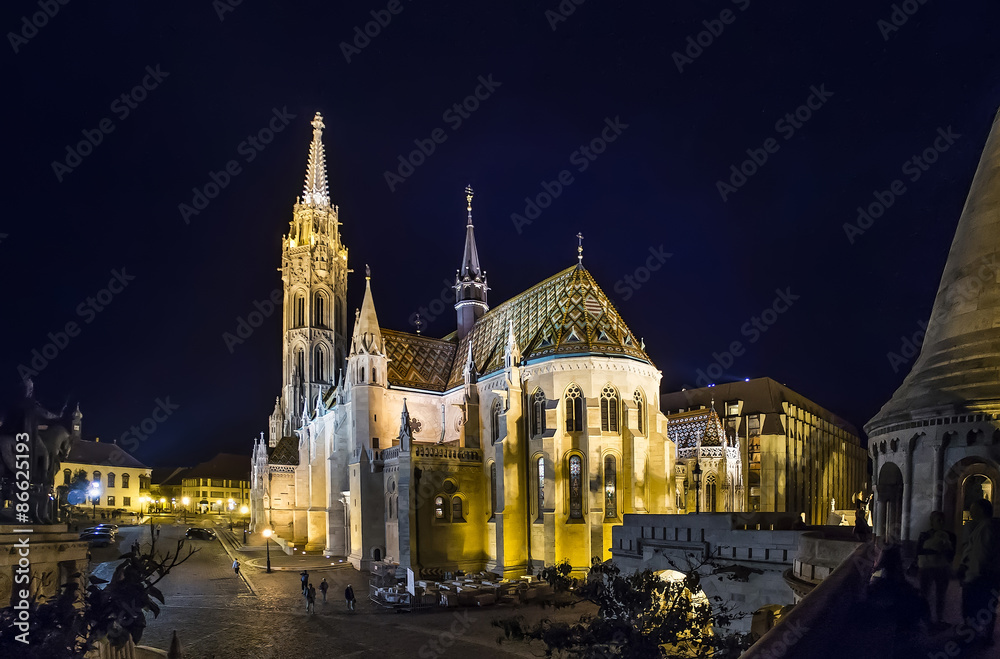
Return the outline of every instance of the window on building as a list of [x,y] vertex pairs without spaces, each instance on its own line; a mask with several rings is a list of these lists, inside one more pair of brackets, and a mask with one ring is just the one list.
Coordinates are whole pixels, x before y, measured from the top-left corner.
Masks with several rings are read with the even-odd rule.
[[[225,487],[225,481],[222,479],[211,479],[210,485],[216,487]],[[215,496],[214,493],[213,496]]]
[[545,476],[545,470],[544,457],[540,456],[536,462],[536,495],[537,515],[536,519],[540,522],[543,518],[544,504]]
[[224,497],[225,497],[225,493],[222,491],[211,491],[211,498],[216,499],[220,499]]
[[301,293],[296,296],[295,303],[295,327],[305,327],[305,296]]
[[491,518],[495,517],[497,510],[497,471],[496,464],[492,463],[490,467],[490,500],[491,508],[490,506]]
[[132,506],[131,505],[131,498],[129,497],[123,497],[123,506],[128,507]]
[[730,401],[725,404],[726,416],[738,416],[739,412],[739,401]]
[[306,375],[304,371],[304,352],[302,348],[298,348],[295,352],[295,365],[296,371],[294,375],[297,382],[299,377],[303,377]]
[[531,423],[533,432],[533,436],[541,436],[545,431],[545,395],[543,390],[537,389],[532,397],[532,412]]
[[71,470],[69,469],[64,469],[63,476],[64,474],[64,484],[68,486],[71,482],[72,478]]
[[619,400],[618,393],[612,386],[608,385],[603,390],[601,396],[601,428],[603,432],[608,432],[617,433],[619,430]]
[[569,473],[569,489],[570,519],[583,519],[582,508],[582,458],[578,455],[571,455],[568,463]]
[[315,296],[314,309],[314,324],[321,327],[327,326],[325,313],[326,311],[326,303],[325,296],[321,293],[317,293]]
[[443,497],[437,496],[435,499],[435,518],[440,519],[444,519],[444,504],[445,502]]
[[715,474],[714,473],[707,475],[705,482],[705,512],[716,512],[716,491],[717,487]]
[[645,402],[644,397],[641,391],[637,389],[634,394],[634,400],[637,410],[637,432],[640,434],[645,434]]
[[107,474],[107,488],[114,488],[116,479],[115,475],[112,471]]
[[491,410],[491,443],[494,443],[498,441],[500,437],[500,426],[502,407],[499,399],[494,401]]
[[101,472],[99,471],[94,471],[93,473],[92,480],[91,478],[93,484],[94,483],[100,484],[101,482]]
[[581,390],[575,383],[568,388],[565,395],[566,432],[578,432],[583,430],[584,422],[584,402]]
[[760,415],[749,415],[748,418],[748,428],[750,436],[760,434]]
[[616,457],[608,455],[605,459],[604,471],[605,491],[605,518],[617,518],[617,472]]
[[130,475],[127,473],[123,473],[121,478],[122,482],[122,487],[127,489],[130,485]]
[[116,506],[115,501],[115,496],[108,496],[107,499],[107,506],[112,507]]
[[452,522],[454,523],[466,521],[463,515],[463,502],[460,496],[454,496],[452,499]]
[[314,362],[314,381],[322,382],[325,381],[325,354],[322,347],[317,347],[315,351]]

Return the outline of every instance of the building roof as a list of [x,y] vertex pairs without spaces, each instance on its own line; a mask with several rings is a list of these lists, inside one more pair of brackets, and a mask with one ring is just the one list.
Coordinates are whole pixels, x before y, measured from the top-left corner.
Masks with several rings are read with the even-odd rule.
[[209,478],[231,480],[250,480],[250,457],[246,455],[219,453],[208,461],[199,464],[183,473],[182,478]]
[[278,440],[274,447],[268,449],[268,463],[279,465],[298,465],[299,461],[298,438],[291,436],[285,436]]
[[1000,112],[990,131],[954,236],[918,356],[910,372],[892,397],[865,427],[869,433],[896,423],[974,412],[1000,414],[1000,257]]
[[672,414],[667,417],[667,428],[668,438],[676,444],[678,458],[684,458],[696,455],[700,448],[717,450],[704,452],[711,457],[717,454],[721,456],[721,449],[725,446],[735,446],[734,441],[725,442],[725,432],[716,410],[712,407],[708,409],[703,408]]
[[104,466],[147,469],[151,469],[140,462],[115,443],[83,440],[74,438],[68,456],[64,462]]
[[[785,414],[783,403],[789,403],[857,436],[857,429],[850,423],[780,383],[768,377],[721,384],[714,386],[662,394],[660,400],[662,412],[667,416],[677,411],[700,407],[711,407],[713,399],[717,405],[736,400],[742,400],[741,416],[759,414],[765,414],[760,432],[765,435],[784,435],[786,431],[779,415]],[[738,431],[742,436],[747,430],[741,426]]]
[[450,341],[390,330],[382,330],[388,358],[388,379],[391,385],[438,391],[445,391],[456,352],[456,344]]

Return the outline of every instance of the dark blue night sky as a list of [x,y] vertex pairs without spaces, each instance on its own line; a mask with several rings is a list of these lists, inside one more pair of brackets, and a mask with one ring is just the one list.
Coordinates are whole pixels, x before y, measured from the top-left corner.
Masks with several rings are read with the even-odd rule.
[[[556,0],[529,3],[297,2],[96,3],[16,0],[2,7],[6,208],[0,224],[0,265],[5,295],[0,393],[8,400],[19,390],[18,368],[73,322],[80,331],[37,365],[36,393],[51,408],[79,399],[87,437],[120,438],[160,408],[158,428],[133,453],[151,466],[194,463],[222,450],[246,452],[265,426],[280,385],[280,318],[273,314],[240,345],[223,339],[279,286],[280,240],[302,187],[313,113],[323,111],[330,187],[351,259],[349,308],[360,304],[366,262],[381,325],[405,331],[421,306],[433,313],[462,256],[465,184],[474,186],[476,230],[493,306],[576,262],[577,232],[584,234],[584,261],[663,372],[663,392],[698,383],[699,371],[714,382],[769,375],[860,426],[888,399],[909,368],[902,346],[928,316],[950,242],[990,124],[1000,104],[1000,7],[996,3],[892,2],[813,3],[746,0],[687,3]],[[455,329],[450,309],[425,326],[425,333],[441,337]]]

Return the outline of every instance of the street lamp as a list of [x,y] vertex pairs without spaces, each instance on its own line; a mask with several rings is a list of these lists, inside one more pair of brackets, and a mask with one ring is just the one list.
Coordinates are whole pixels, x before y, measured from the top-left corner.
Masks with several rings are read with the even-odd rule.
[[96,521],[96,504],[100,497],[100,484],[95,481],[91,483],[91,494],[90,494],[93,507],[93,520]]
[[266,571],[268,573],[272,573],[271,566],[269,550],[269,539],[272,534],[272,530],[269,528],[265,528],[262,532],[265,542],[267,552],[267,556]]
[[232,531],[232,513],[235,508],[235,504],[234,499],[230,498],[229,497],[227,506],[229,522],[229,530]]
[[144,513],[144,508],[145,504],[148,500],[148,497],[144,496],[139,496],[140,506],[140,523]]
[[702,470],[700,466],[700,463],[696,462],[693,471],[696,499],[696,514],[700,514],[700,502],[701,482]]
[[162,513],[166,502],[166,498],[162,497],[160,499],[160,512]]
[[184,509],[184,525],[187,521],[187,517],[188,507],[190,503],[190,497],[183,497],[182,502]]
[[247,527],[247,516],[249,512],[248,506],[244,505],[240,509],[241,516],[244,516],[243,542],[246,543]]

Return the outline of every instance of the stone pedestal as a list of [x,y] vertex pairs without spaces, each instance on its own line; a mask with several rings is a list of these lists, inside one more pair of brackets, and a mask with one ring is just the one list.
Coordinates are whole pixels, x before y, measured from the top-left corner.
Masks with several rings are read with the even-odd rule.
[[[20,582],[28,575],[31,593],[40,601],[58,594],[60,585],[68,581],[69,575],[80,572],[84,581],[88,574],[88,542],[79,540],[78,533],[66,531],[66,524],[48,525],[14,525],[0,524],[0,608],[11,607],[13,594],[28,585]],[[27,572],[23,570],[26,560]]]

